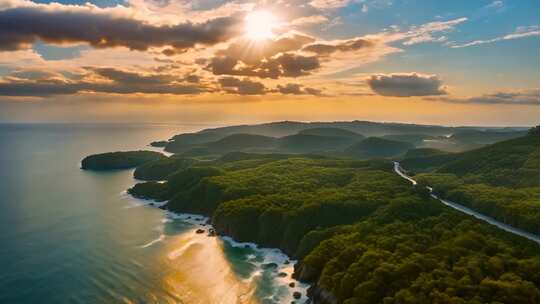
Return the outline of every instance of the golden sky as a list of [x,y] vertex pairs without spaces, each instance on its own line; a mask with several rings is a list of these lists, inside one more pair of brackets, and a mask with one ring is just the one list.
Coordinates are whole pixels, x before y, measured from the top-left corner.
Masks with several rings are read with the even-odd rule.
[[540,61],[536,55],[540,50],[540,17],[530,12],[540,8],[536,1],[511,2],[507,1],[458,1],[446,3],[374,0],[215,1],[129,0],[120,2],[105,0],[83,3],[75,0],[59,3],[22,0],[0,0],[0,122],[157,122],[246,123],[281,120],[323,121],[355,119],[457,125],[535,125],[540,118]]

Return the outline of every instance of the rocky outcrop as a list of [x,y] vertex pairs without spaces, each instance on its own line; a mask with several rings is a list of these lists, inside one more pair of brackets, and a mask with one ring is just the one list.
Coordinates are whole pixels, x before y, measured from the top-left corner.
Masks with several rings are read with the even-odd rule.
[[324,289],[317,285],[312,285],[308,290],[308,296],[311,300],[313,304],[337,304],[338,302],[336,297],[330,292]]

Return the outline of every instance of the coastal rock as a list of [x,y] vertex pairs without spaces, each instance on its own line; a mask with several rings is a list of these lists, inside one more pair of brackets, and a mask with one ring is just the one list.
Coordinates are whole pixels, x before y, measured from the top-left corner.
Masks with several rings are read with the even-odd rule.
[[267,264],[262,264],[262,268],[265,269],[276,269],[278,266],[278,264],[274,263],[265,263]]
[[166,141],[155,141],[151,143],[150,146],[155,147],[164,147],[170,142]]
[[294,267],[293,279],[294,278],[303,282],[312,282],[316,281],[317,278],[319,274],[318,274],[317,270],[302,263],[297,263]]
[[312,285],[308,290],[308,296],[312,301],[315,304],[336,304],[338,303],[337,299],[334,294],[333,294],[329,291],[322,288],[317,285]]

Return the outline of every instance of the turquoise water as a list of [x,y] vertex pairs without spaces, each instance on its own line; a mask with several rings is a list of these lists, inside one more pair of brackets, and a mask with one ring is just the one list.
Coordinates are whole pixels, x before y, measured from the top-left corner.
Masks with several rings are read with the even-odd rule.
[[[150,125],[69,125],[0,125],[0,244],[0,303],[213,303],[217,297],[224,303],[289,303],[292,290],[287,285],[290,280],[277,278],[276,271],[262,269],[261,265],[270,261],[282,262],[287,258],[274,251],[263,251],[193,232],[197,225],[147,205],[126,195],[123,191],[135,183],[131,170],[100,173],[79,170],[79,161],[88,154],[111,151],[140,149],[153,140],[165,139],[177,133],[196,130],[206,126]],[[292,267],[280,265],[280,271],[290,272]]]

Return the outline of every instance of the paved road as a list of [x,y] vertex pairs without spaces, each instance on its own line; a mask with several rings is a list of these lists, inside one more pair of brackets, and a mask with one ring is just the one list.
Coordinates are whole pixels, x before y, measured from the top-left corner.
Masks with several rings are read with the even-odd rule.
[[[536,235],[508,225],[483,214],[477,212],[471,209],[456,203],[440,198],[433,193],[433,189],[430,187],[426,187],[431,191],[431,196],[446,205],[466,214],[471,215],[475,217],[499,228],[519,236],[524,237],[528,239],[536,242],[540,244],[540,236]],[[409,176],[403,172],[399,162],[394,162],[394,171],[399,175],[410,182],[414,185],[417,185],[417,182]]]

